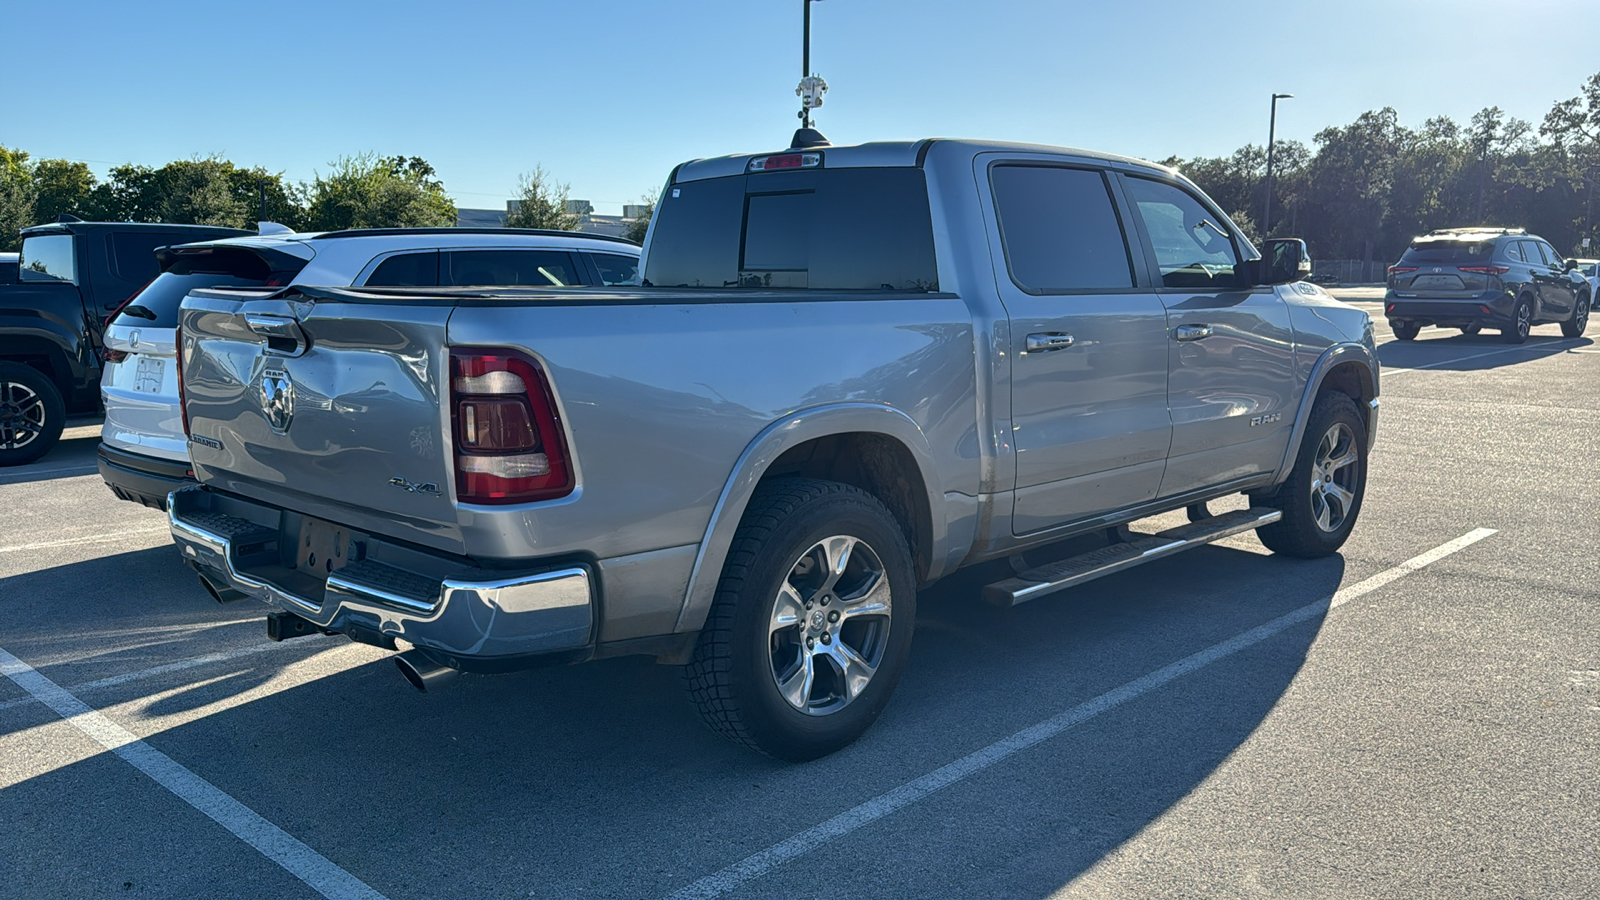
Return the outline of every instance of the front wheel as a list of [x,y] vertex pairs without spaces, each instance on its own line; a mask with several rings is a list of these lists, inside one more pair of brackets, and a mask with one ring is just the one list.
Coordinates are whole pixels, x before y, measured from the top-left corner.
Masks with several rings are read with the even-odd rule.
[[1562,333],[1566,337],[1579,337],[1585,333],[1590,309],[1590,297],[1585,295],[1579,297],[1573,310],[1573,314],[1569,320],[1561,324]]
[[41,372],[24,364],[12,362],[0,362],[0,467],[21,465],[34,461],[50,450],[58,441],[63,429],[65,414],[64,402],[54,383]]
[[844,747],[864,733],[885,707],[907,660],[915,615],[916,583],[907,542],[897,522],[875,497],[850,485],[812,479],[780,478],[758,489],[735,534],[708,618],[684,677],[690,698],[711,730],[770,756],[791,761],[813,760]]
[[1392,325],[1394,335],[1398,340],[1405,341],[1413,341],[1418,335],[1421,328],[1419,324],[1412,322],[1397,322]]
[[1353,400],[1346,394],[1328,391],[1317,398],[1290,476],[1271,497],[1260,498],[1260,503],[1280,509],[1283,518],[1256,531],[1262,543],[1276,553],[1305,558],[1316,558],[1334,554],[1347,539],[1359,515],[1364,494],[1367,453],[1366,427]]

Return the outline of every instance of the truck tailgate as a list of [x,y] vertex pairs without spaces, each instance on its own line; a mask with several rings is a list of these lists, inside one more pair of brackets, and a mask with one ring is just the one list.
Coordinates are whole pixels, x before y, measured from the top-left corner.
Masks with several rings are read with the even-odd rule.
[[185,302],[181,320],[182,378],[196,475],[214,487],[325,519],[458,554],[463,551],[455,507],[448,412],[449,360],[444,336],[453,304],[407,299],[393,303],[313,301],[297,293],[262,300],[220,291],[195,291]]

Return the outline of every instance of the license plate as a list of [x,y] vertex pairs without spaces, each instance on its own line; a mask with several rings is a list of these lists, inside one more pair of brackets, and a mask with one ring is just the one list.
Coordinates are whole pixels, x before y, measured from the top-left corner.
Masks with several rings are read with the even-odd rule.
[[139,357],[135,373],[134,388],[138,392],[159,393],[163,382],[165,360],[161,358],[145,357]]
[[323,578],[347,564],[351,546],[350,533],[345,529],[331,523],[309,517],[302,517],[296,551],[294,569]]
[[1429,275],[1419,277],[1413,282],[1412,287],[1418,289],[1458,289],[1462,287],[1462,282],[1458,276],[1450,275]]

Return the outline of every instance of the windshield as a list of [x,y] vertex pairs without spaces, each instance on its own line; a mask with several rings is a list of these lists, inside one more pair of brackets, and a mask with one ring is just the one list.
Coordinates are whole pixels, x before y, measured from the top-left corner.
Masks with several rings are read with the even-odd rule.
[[643,283],[648,285],[711,288],[777,288],[874,291],[937,291],[938,283],[926,182],[921,169],[898,167],[825,169],[733,176],[671,185],[658,206]]

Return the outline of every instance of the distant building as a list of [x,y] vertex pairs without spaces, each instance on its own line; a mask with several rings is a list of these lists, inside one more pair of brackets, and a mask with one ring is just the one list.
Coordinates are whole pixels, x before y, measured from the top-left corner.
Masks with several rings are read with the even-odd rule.
[[[565,206],[566,211],[578,215],[579,221],[575,231],[613,236],[625,236],[635,220],[648,208],[637,203],[624,205],[622,216],[594,214],[592,202],[584,200],[567,200]],[[466,208],[458,208],[457,227],[490,228],[505,227],[508,214],[516,212],[520,204],[519,200],[507,200],[505,210]]]

